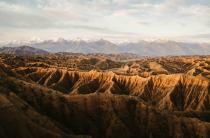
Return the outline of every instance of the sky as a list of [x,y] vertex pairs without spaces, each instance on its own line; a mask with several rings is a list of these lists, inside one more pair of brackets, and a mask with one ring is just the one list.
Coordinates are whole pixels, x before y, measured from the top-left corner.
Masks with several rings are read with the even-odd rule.
[[102,38],[114,41],[134,41],[136,40],[171,39],[183,41],[187,41],[210,42],[210,0],[0,0],[0,42],[44,40],[61,38],[70,39],[98,39]]

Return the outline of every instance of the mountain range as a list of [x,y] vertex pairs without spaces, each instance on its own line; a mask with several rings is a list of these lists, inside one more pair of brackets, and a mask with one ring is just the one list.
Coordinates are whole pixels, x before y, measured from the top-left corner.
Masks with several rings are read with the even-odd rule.
[[31,47],[27,46],[21,46],[19,47],[4,47],[0,48],[0,54],[5,54],[20,55],[26,55],[24,56],[31,55],[45,55],[50,53],[46,51],[41,49]]
[[[167,41],[150,41],[152,42],[145,41],[133,42],[119,43],[119,44],[111,42],[107,40],[102,39],[94,41],[76,40],[71,40],[59,39],[56,41],[50,40],[39,42],[35,42],[27,44],[28,45],[34,48],[42,49],[43,50],[54,53],[61,52],[83,53],[101,53],[110,54],[129,53],[136,54],[142,56],[153,56],[184,55],[206,55],[210,54],[210,44],[206,43],[189,43],[185,42]],[[10,43],[3,46],[9,47],[13,47],[20,46],[20,44],[12,43]]]

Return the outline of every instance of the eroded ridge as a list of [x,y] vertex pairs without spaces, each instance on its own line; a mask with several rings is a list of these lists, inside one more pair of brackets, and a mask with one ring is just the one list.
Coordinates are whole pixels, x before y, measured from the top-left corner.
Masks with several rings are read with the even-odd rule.
[[49,69],[33,68],[30,70],[29,68],[23,69],[16,71],[25,75],[37,83],[59,91],[65,94],[71,94],[69,95],[78,94],[103,93],[111,94],[135,96],[141,99],[150,104],[158,107],[159,109],[176,110],[182,111],[183,110],[197,110],[201,111],[209,108],[208,100],[209,92],[208,93],[209,86],[209,82],[203,79],[187,75],[180,74],[168,75],[163,75],[153,76],[148,78],[144,78],[137,76],[129,76],[117,75],[111,72],[103,73],[95,71],[84,72],[70,71],[57,69],[53,68]]
[[0,106],[1,110],[0,117],[0,137],[4,138],[11,137],[90,137],[98,138],[117,137],[133,138],[138,137],[209,137],[210,133],[210,103],[209,80],[205,78],[184,73],[165,75],[153,75],[146,77],[123,75],[118,75],[111,71],[73,71],[66,68],[46,67],[29,67],[27,66],[13,67],[4,63],[0,63]]

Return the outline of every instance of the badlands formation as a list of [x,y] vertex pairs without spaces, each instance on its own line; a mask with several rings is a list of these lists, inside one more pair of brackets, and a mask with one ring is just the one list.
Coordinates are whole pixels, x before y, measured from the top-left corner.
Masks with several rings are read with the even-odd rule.
[[14,137],[23,138],[82,138],[136,138],[143,137],[154,138],[158,137],[162,138],[175,137],[173,138],[195,137],[206,138],[210,136],[210,87],[209,83],[210,75],[210,56],[189,56],[150,58],[146,57],[136,60],[130,60],[123,56],[105,55],[97,55],[68,54],[61,53],[49,55],[33,56],[0,55],[0,138]]

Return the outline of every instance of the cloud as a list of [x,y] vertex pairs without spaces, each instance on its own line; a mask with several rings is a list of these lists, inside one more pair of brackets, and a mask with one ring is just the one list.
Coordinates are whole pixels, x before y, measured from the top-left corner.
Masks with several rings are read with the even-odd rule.
[[139,21],[139,24],[145,26],[151,25],[150,24],[150,22],[143,21]]
[[149,36],[147,35],[156,36],[172,36],[194,34],[201,34],[210,33],[210,1],[206,0],[172,0],[168,1],[162,0],[58,0],[0,0],[0,29],[8,30],[8,35],[4,35],[1,39],[11,39],[7,36],[12,32],[23,29],[27,32],[25,37],[34,37],[27,34],[33,34],[39,35],[38,32],[49,36],[58,31],[61,36],[59,37],[65,37],[66,34],[74,33],[80,37],[83,33],[96,36],[99,35],[119,35],[132,34]]

